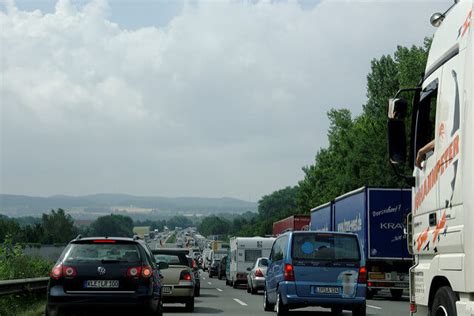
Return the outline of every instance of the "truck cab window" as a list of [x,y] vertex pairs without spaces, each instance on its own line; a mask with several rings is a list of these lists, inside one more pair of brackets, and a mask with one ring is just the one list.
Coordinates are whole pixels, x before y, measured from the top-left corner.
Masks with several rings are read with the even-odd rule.
[[433,140],[435,139],[436,111],[438,88],[438,80],[435,80],[425,88],[421,94],[416,115],[415,138],[415,146],[418,159],[422,158],[424,161],[428,153],[433,150]]

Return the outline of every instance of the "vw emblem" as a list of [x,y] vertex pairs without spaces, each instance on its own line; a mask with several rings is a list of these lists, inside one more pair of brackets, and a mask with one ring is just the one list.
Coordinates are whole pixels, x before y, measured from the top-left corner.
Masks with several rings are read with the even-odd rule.
[[99,275],[105,275],[106,271],[107,270],[103,267],[101,266],[100,265],[97,269]]

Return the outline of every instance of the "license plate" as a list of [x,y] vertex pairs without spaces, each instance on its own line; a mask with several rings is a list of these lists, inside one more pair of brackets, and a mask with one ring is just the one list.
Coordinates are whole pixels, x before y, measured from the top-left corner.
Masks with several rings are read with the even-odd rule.
[[172,292],[172,287],[168,286],[164,286],[162,289],[163,294],[171,294]]
[[119,288],[119,281],[117,280],[88,280],[84,282],[84,288]]
[[322,294],[339,294],[339,288],[337,287],[316,287],[313,289],[313,293]]

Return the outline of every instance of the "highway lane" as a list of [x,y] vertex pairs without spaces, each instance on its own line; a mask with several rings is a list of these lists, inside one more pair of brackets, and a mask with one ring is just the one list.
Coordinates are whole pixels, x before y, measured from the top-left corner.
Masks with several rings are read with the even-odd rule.
[[[201,297],[196,297],[196,307],[194,313],[187,313],[184,309],[184,305],[174,304],[170,305],[166,304],[164,309],[165,314],[179,315],[219,315],[249,315],[266,316],[273,315],[273,313],[264,312],[262,305],[263,293],[261,292],[257,295],[252,295],[246,292],[245,287],[235,289],[225,285],[225,281],[215,278],[209,279],[206,272],[201,273]],[[398,301],[394,301],[387,297],[378,297],[367,302],[367,315],[386,315],[390,316],[407,315],[409,312],[409,307],[408,300]],[[331,315],[330,310],[321,308],[306,308],[291,311],[291,315],[299,316],[320,315]],[[351,311],[345,311],[342,315],[351,315]]]

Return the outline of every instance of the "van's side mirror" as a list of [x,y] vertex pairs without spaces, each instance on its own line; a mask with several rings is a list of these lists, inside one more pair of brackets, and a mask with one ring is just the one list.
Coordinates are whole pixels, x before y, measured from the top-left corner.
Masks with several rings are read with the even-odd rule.
[[159,270],[161,270],[168,269],[169,267],[168,263],[164,262],[159,262],[158,265]]

